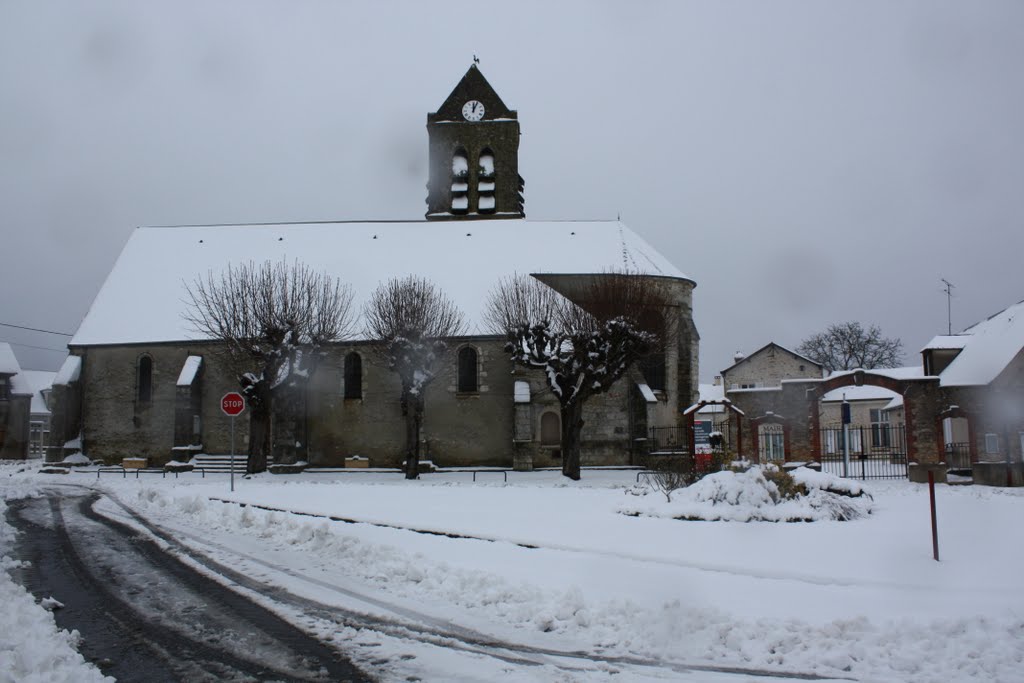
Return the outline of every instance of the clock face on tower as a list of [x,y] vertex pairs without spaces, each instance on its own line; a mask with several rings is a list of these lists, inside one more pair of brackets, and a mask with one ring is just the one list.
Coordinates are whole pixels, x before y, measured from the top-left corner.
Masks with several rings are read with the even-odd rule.
[[483,118],[485,110],[483,104],[476,100],[470,100],[465,103],[462,109],[462,114],[467,121],[479,121]]

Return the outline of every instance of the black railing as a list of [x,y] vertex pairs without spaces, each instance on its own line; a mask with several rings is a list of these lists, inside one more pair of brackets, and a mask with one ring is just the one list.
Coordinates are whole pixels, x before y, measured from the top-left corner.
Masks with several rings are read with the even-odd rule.
[[650,435],[648,441],[649,453],[689,453],[689,430],[685,427],[654,427],[650,429]]
[[959,470],[967,472],[971,471],[972,467],[972,462],[969,443],[963,442],[945,444],[945,462],[949,470]]
[[846,431],[841,427],[829,427],[821,430],[821,458],[823,471],[839,476],[863,479],[902,479],[907,477],[906,437],[904,425],[891,425],[883,423],[878,423],[868,426],[852,426]]

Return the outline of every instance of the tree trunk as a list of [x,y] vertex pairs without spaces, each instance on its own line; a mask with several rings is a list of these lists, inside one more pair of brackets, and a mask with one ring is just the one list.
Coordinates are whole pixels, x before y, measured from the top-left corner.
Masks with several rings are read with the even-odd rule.
[[252,401],[250,417],[250,434],[247,465],[247,474],[254,474],[266,471],[268,459],[272,445],[272,430],[273,416],[271,398],[268,391],[261,391],[258,400]]
[[267,467],[267,452],[270,433],[269,426],[269,417],[263,410],[253,410],[250,414],[250,433],[246,473],[251,474],[263,472]]
[[581,432],[584,422],[582,418],[582,402],[577,400],[561,407],[561,436],[562,458],[563,463],[562,472],[564,476],[577,481],[581,478],[580,469],[580,452]]
[[417,479],[419,475],[420,435],[423,413],[423,402],[421,396],[413,395],[407,398],[406,423],[406,462],[405,475],[406,479]]

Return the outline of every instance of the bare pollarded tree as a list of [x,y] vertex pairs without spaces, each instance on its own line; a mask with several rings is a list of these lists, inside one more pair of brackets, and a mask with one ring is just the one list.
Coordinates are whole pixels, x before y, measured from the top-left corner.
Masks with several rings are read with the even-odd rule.
[[[272,449],[276,394],[303,381],[314,368],[322,345],[350,337],[353,330],[353,295],[350,286],[325,273],[314,271],[297,261],[290,264],[284,260],[276,262],[248,263],[228,267],[218,275],[212,272],[185,285],[187,294],[185,318],[197,332],[222,342],[238,376],[240,385],[250,407],[250,435],[247,471],[253,473],[265,470]],[[283,460],[294,459],[294,451],[289,450]]]
[[492,330],[508,337],[507,348],[514,362],[524,367],[542,369],[550,389],[560,402],[563,475],[575,480],[580,478],[580,459],[583,405],[593,396],[607,391],[634,363],[656,350],[663,339],[668,338],[673,317],[668,314],[669,301],[667,293],[653,279],[636,274],[611,272],[589,276],[574,293],[573,302],[531,276],[514,276],[501,281],[489,296],[485,318]]
[[829,325],[824,332],[812,335],[801,342],[797,349],[798,353],[818,363],[830,371],[898,367],[902,359],[903,346],[901,339],[884,337],[879,326],[872,325],[865,329],[861,323],[852,321]]
[[449,298],[428,279],[412,275],[401,279],[393,279],[379,286],[371,296],[364,309],[368,337],[374,340],[378,354],[399,377],[401,382],[401,408],[406,420],[406,479],[418,478],[421,432],[424,410],[424,391],[435,378],[448,347],[445,339],[461,334],[464,328],[464,316]]

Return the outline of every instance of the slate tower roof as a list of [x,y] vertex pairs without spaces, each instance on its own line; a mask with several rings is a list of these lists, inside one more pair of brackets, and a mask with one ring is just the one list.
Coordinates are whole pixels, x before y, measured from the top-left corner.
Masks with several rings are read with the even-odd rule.
[[518,172],[518,154],[520,130],[516,112],[507,107],[474,63],[435,113],[428,114],[427,127],[429,142],[429,174],[426,218],[430,220],[450,220],[512,218],[524,218],[523,181]]

